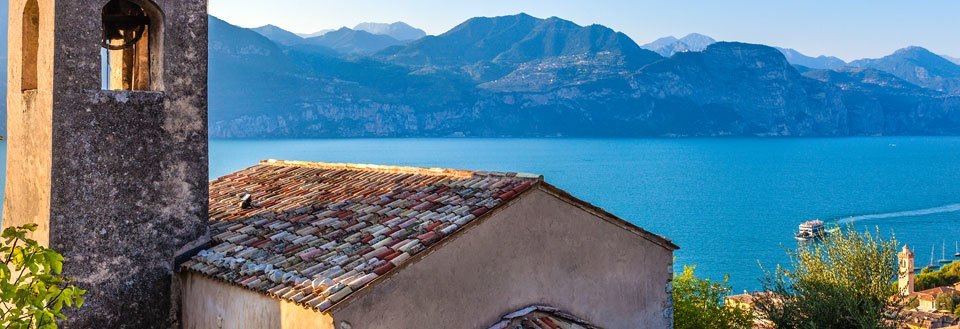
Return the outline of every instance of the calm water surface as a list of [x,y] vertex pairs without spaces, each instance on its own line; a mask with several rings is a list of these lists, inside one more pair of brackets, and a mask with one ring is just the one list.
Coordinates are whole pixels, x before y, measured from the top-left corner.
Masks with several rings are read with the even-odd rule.
[[827,219],[866,216],[856,224],[862,228],[877,229],[917,248],[919,266],[928,262],[931,246],[936,245],[936,258],[940,259],[940,244],[947,243],[947,257],[953,257],[955,240],[960,240],[960,137],[887,137],[883,138],[794,139],[387,139],[309,140],[211,140],[211,179],[252,165],[263,159],[277,159],[364,163],[525,172],[543,174],[548,181],[635,224],[672,240],[682,248],[677,254],[677,265],[697,265],[699,273],[718,279],[729,273],[735,290],[758,289],[759,262],[769,265],[787,261],[783,249],[797,245],[792,236],[799,222],[816,218]]

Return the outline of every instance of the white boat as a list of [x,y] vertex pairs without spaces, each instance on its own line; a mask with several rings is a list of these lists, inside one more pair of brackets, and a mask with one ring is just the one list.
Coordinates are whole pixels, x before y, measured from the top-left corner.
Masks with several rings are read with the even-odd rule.
[[935,262],[935,256],[934,258],[935,252],[935,244],[931,249],[931,254],[929,266],[928,264],[925,268],[926,269],[935,270],[941,266],[939,264]]
[[940,260],[938,260],[939,263],[944,264],[948,264],[953,262],[954,261],[946,258],[945,249],[945,241],[943,241],[942,244],[942,255]]
[[818,240],[823,238],[827,233],[825,226],[823,221],[819,220],[812,220],[800,224],[798,228],[799,228],[799,232],[794,237],[799,241],[805,241]]

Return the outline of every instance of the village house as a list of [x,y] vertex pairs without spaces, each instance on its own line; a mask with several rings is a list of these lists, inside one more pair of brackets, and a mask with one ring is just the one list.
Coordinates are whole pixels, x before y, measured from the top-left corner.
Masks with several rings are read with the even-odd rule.
[[283,161],[267,161],[208,183],[207,92],[207,0],[112,0],[90,1],[10,0],[9,24],[8,145],[3,227],[38,224],[31,237],[65,255],[64,271],[78,287],[88,290],[83,308],[66,312],[63,328],[516,328],[672,328],[672,276],[674,244],[546,183],[541,176],[528,174]]
[[670,284],[673,252],[676,245],[580,200],[547,183],[539,176],[525,174],[271,160],[210,182],[211,240],[208,247],[182,265],[183,328],[508,328],[510,323],[532,322],[544,328],[555,328],[554,322],[581,328],[671,328]]
[[756,303],[759,298],[773,298],[774,295],[768,292],[762,292],[750,293],[744,290],[744,293],[725,297],[724,302],[724,306],[737,308],[751,312],[753,316],[753,324],[752,328],[757,329],[766,329],[775,328],[769,320],[765,319],[761,313],[757,310]]
[[915,256],[913,252],[908,246],[904,246],[898,254],[898,284],[900,296],[907,305],[916,304],[916,307],[909,307],[901,315],[907,328],[914,329],[960,329],[960,321],[951,312],[944,310],[939,310],[937,306],[937,299],[943,296],[960,297],[960,282],[953,286],[937,287],[917,292],[915,288],[916,275],[915,270]]

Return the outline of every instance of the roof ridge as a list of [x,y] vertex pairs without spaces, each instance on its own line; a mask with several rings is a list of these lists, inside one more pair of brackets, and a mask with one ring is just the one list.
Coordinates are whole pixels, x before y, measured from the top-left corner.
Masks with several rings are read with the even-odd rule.
[[531,179],[542,180],[544,176],[535,174],[507,172],[477,171],[447,168],[430,167],[398,166],[369,164],[347,163],[336,163],[305,161],[267,159],[260,162],[261,165],[331,169],[343,169],[415,174],[467,178],[477,176],[491,176],[514,177],[524,179]]

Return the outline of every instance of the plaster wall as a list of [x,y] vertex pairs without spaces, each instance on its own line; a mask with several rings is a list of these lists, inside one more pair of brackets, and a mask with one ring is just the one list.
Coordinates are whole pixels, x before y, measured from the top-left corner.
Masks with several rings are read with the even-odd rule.
[[535,304],[557,307],[604,328],[672,328],[672,302],[669,286],[672,276],[672,251],[636,233],[627,230],[542,188],[525,194],[479,224],[468,228],[417,261],[406,265],[378,283],[360,290],[344,302],[331,309],[337,328],[485,328],[497,322],[502,315]]
[[31,237],[45,245],[49,244],[50,193],[52,161],[52,127],[54,35],[54,14],[52,1],[39,1],[39,40],[36,59],[37,90],[22,91],[23,66],[23,19],[27,0],[10,0],[8,39],[7,104],[7,159],[3,227],[18,226],[30,223],[38,224],[39,228]]
[[300,306],[245,289],[220,282],[192,273],[185,273],[180,276],[182,283],[183,312],[182,329],[333,329],[332,318],[328,315],[305,309]]

